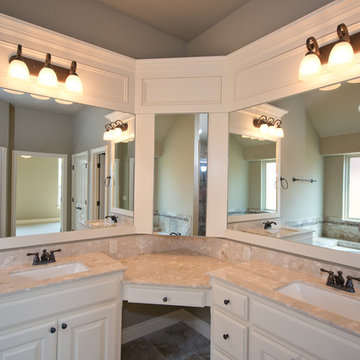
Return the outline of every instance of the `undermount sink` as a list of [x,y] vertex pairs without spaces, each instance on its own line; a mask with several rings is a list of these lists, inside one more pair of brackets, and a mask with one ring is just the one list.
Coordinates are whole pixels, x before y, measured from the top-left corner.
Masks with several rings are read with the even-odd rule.
[[[49,266],[41,267],[37,267],[29,270],[21,271],[10,273],[10,277],[13,279],[41,280],[58,277],[86,271],[90,269],[80,262],[75,262],[73,263],[61,264]],[[37,266],[42,266],[41,264]]]
[[360,322],[360,301],[349,297],[319,288],[299,281],[295,281],[275,290],[280,293],[304,302],[335,313]]

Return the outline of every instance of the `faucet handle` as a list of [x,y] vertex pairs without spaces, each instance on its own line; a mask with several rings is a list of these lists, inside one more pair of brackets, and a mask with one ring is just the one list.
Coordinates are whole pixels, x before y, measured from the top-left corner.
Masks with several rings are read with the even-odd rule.
[[36,253],[28,253],[25,255],[30,256],[34,256],[32,265],[38,265],[40,263],[39,252],[34,252]]
[[54,252],[61,252],[61,249],[57,249],[55,250],[50,250],[49,258],[48,261],[51,262],[56,262],[56,261],[55,257]]
[[352,276],[348,275],[347,278],[346,285],[345,283],[345,288],[349,290],[349,292],[354,293],[355,291],[353,284],[353,279],[356,280],[360,281],[360,279],[358,278],[353,278]]
[[321,273],[322,272],[325,272],[329,274],[327,280],[327,284],[335,284],[335,279],[334,272],[332,271],[327,270],[323,268],[320,268]]

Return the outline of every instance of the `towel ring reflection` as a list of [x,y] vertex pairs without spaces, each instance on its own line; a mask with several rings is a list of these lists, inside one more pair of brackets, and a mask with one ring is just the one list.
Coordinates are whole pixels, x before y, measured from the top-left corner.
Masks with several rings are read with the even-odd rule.
[[289,189],[288,188],[288,182],[286,178],[282,177],[280,177],[280,181],[281,187],[285,190]]

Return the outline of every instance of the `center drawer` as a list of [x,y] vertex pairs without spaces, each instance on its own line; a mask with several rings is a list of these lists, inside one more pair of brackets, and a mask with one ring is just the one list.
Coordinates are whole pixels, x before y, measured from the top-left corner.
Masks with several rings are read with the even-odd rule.
[[124,284],[124,300],[135,303],[142,303],[164,305],[177,305],[199,307],[204,307],[206,294],[205,290],[192,289],[174,288],[150,286],[143,286]]

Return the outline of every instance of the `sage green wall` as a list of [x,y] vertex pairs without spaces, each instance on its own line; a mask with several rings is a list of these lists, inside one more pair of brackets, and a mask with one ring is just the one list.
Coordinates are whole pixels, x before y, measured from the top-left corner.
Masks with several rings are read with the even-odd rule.
[[155,176],[156,181],[155,183],[154,210],[163,210],[177,214],[192,215],[193,211],[194,163],[194,114],[186,114],[184,115],[178,115],[163,142],[163,148],[162,155],[156,159]]
[[[305,109],[302,99],[299,97],[293,97],[284,100],[276,101],[274,105],[289,111],[282,119],[285,136],[282,140],[281,147],[281,176],[288,180],[289,186],[287,190],[281,189],[281,221],[296,220],[323,216],[323,158],[320,154],[320,140],[317,132]],[[305,182],[292,182],[292,177],[307,179],[313,178],[318,181],[313,183]]]
[[57,209],[58,163],[57,158],[37,157],[33,157],[29,159],[25,159],[18,157],[17,162],[16,211],[16,220],[27,220],[51,218],[60,218],[60,209]]
[[246,211],[248,207],[247,191],[248,189],[248,162],[244,160],[243,149],[241,145],[236,139],[236,135],[230,133],[229,138],[229,162],[228,167],[229,171],[228,184],[228,210],[239,210]]

